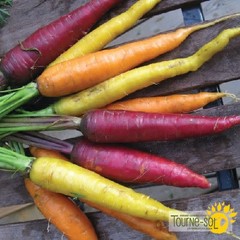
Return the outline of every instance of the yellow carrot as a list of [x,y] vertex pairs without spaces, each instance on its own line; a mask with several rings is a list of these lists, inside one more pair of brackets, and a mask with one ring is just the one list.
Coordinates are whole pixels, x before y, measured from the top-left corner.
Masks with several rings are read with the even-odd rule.
[[181,211],[167,207],[158,201],[144,194],[136,192],[132,189],[119,184],[103,177],[96,173],[59,158],[45,157],[41,157],[34,159],[12,151],[5,148],[0,147],[0,163],[1,169],[17,171],[24,173],[29,173],[29,177],[32,182],[40,186],[53,192],[61,193],[68,196],[81,198],[105,207],[135,216],[151,220],[157,220],[170,221],[170,214],[184,214]]
[[138,0],[135,4],[131,6],[128,10],[121,14],[111,19],[94,30],[81,39],[65,52],[59,56],[56,60],[52,62],[49,66],[52,66],[58,63],[84,55],[93,52],[95,52],[101,49],[115,38],[129,29],[145,14],[157,5],[162,0]]

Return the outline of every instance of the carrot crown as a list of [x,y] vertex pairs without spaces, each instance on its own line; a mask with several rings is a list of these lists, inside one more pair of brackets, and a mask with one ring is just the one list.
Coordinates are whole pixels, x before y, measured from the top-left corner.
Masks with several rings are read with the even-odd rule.
[[[4,95],[0,97],[0,118],[1,118],[17,108],[21,106],[25,103],[26,103],[30,100],[39,95],[39,94],[36,83],[32,82],[33,83],[28,84],[23,87],[17,89],[1,91],[1,93],[5,93],[7,92],[9,94],[4,94]],[[0,77],[0,80],[4,79]]]
[[3,139],[12,142],[16,142],[24,144],[31,146],[35,146],[35,147],[48,149],[58,151],[66,154],[70,154],[71,153],[73,148],[73,144],[69,143],[69,142],[52,137],[38,132],[26,132],[22,133],[18,133],[12,134]]

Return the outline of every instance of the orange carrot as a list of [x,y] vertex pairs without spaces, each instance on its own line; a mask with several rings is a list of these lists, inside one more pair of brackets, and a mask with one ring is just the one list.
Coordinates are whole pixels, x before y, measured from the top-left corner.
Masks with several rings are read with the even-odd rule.
[[[42,188],[33,183],[30,179],[26,178],[25,181],[25,185],[29,193],[32,197],[36,205],[42,214],[54,225],[70,240],[98,240],[95,231],[91,223],[85,214],[80,208],[75,205],[73,201],[61,194],[52,192]],[[43,149],[37,148],[32,148],[31,153],[36,157],[46,156],[60,158],[67,161],[62,155],[55,151],[51,151]]]
[[85,203],[91,207],[92,207],[104,213],[121,221],[126,224],[133,229],[148,235],[157,240],[175,240],[178,238],[177,237],[174,233],[170,233],[162,221],[152,221],[137,217],[133,217],[133,216],[115,211],[98,205],[91,202],[87,201],[84,200]]
[[[142,218],[136,217],[126,214],[121,213],[117,211],[111,210],[107,208],[100,206],[99,205],[86,200],[80,199],[80,200],[85,202],[86,203],[90,206],[95,208],[109,215],[114,217],[123,222],[132,228],[136,230],[149,235],[154,238],[158,240],[175,240],[177,239],[175,235],[175,234],[169,232],[162,221],[155,221],[147,220]],[[68,161],[68,159],[66,158],[61,154],[57,151],[44,149],[35,147],[31,147],[30,150],[33,156],[38,157],[46,157],[44,156],[54,157]]]
[[177,94],[166,96],[147,97],[131,99],[130,100],[120,101],[110,104],[104,108],[111,110],[117,110],[138,111],[146,112],[163,113],[187,113],[198,109],[205,106],[207,104],[223,97],[228,96],[234,97],[232,94],[216,92],[199,92],[201,93],[189,94]]
[[70,161],[60,153],[58,151],[52,150],[42,149],[44,148],[31,147],[30,150],[31,154],[35,157],[40,158],[38,157],[43,157],[47,156],[61,159],[66,161]]
[[133,68],[164,53],[171,51],[177,47],[192,33],[196,31],[213,25],[231,17],[230,15],[213,21],[207,22],[203,24],[195,25],[160,34],[153,37],[123,45],[112,49],[104,50],[62,62],[46,69],[37,79],[38,91],[44,96],[53,97],[57,97],[71,94],[93,86],[108,79]]

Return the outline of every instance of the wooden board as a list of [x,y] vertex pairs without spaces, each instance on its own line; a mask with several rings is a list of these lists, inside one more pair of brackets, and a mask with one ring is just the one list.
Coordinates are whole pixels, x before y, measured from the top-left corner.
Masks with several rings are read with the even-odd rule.
[[[185,164],[195,171],[205,174],[225,169],[240,167],[240,152],[239,148],[240,142],[239,138],[240,132],[240,127],[235,127],[225,132],[214,136],[170,142],[157,142],[133,144],[131,146],[146,151],[169,158],[178,162]],[[240,65],[239,51],[240,37],[231,41],[229,45],[201,68],[199,71],[174,78],[154,86],[138,91],[128,97],[163,95],[173,93],[199,89],[200,88],[230,81],[240,78]],[[62,0],[57,1],[23,0],[19,1],[15,0],[10,11],[11,17],[5,27],[0,30],[0,57],[10,48],[16,44],[38,28],[75,8],[85,1],[77,0],[66,1]],[[65,239],[63,235],[53,226],[46,220],[34,221],[14,224],[0,225],[0,240],[11,239],[18,240],[27,239],[37,239],[41,240],[49,239],[53,240],[58,239]],[[193,53],[205,43],[214,37],[221,31],[226,28],[240,26],[240,16],[234,20],[224,22],[210,28],[202,30],[193,34],[178,48],[174,51],[156,59],[153,62],[188,56]],[[112,239],[116,240],[129,239],[149,240],[150,238],[140,233],[129,228],[120,222],[101,213],[89,213],[88,215],[96,228],[100,240],[105,239]],[[165,202],[168,206],[184,210],[206,210],[208,206],[218,201],[230,203],[235,209],[240,211],[240,194],[239,189],[225,192],[216,192],[212,194],[203,195],[196,198],[178,200]],[[0,172],[0,208],[5,207],[32,202],[24,187],[23,178],[19,173],[11,174],[13,173]],[[161,2],[148,16],[159,14],[175,9],[187,6],[192,6],[202,1],[195,0],[167,0]],[[199,111],[195,114],[212,115],[223,115],[240,114],[240,102],[226,106]],[[221,239],[232,239],[232,237],[225,235],[220,236],[207,233],[195,233],[178,233],[179,239]],[[130,0],[125,2],[106,15],[102,22],[119,13],[136,1]],[[240,236],[240,231],[239,227],[240,221],[238,216],[233,231],[236,235]]]

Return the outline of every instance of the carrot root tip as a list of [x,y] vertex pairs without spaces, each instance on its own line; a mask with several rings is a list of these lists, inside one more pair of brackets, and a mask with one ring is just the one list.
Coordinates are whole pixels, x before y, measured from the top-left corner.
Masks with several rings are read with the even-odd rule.
[[239,99],[235,94],[231,93],[227,93],[226,91],[225,96],[225,97],[229,97],[236,101],[236,102],[240,101],[240,97]]

